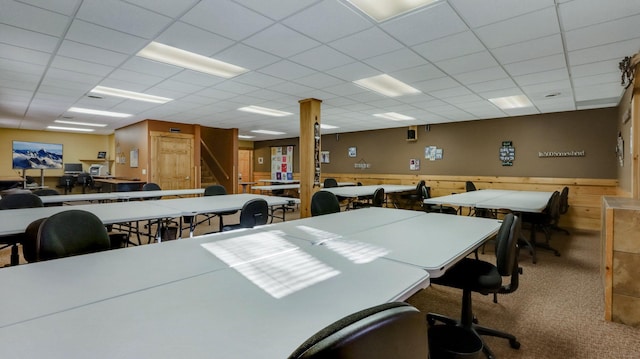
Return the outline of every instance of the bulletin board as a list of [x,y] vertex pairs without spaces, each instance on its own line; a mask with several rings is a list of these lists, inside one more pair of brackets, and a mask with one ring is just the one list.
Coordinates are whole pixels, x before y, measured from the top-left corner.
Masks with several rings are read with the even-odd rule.
[[293,155],[294,147],[290,145],[291,146],[279,146],[271,147],[271,179],[275,181],[293,180]]

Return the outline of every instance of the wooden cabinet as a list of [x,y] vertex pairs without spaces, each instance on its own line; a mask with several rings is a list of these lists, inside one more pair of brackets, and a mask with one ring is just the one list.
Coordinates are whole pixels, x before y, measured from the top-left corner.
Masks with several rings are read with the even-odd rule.
[[602,248],[601,271],[603,280],[605,299],[605,320],[617,322],[640,328],[640,200],[628,198],[610,197],[603,197],[602,210]]

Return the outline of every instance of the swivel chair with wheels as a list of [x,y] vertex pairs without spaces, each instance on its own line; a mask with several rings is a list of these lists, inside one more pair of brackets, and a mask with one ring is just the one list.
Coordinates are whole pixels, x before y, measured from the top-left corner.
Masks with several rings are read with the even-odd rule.
[[382,358],[405,359],[428,359],[428,349],[425,321],[420,312],[415,308],[403,302],[392,302],[371,307],[347,316],[322,329],[304,342],[287,359],[359,359]]
[[316,216],[334,213],[340,212],[340,205],[338,200],[336,196],[332,192],[326,191],[321,190],[313,194],[311,201],[311,212],[312,216]]
[[222,231],[227,231],[235,229],[246,228],[254,228],[252,227],[266,224],[268,219],[268,203],[263,199],[258,198],[247,201],[242,207],[240,215],[240,223],[238,224],[224,227]]
[[54,259],[106,250],[111,249],[111,241],[105,227],[99,218],[90,212],[79,210],[68,210],[53,215],[49,217],[32,222],[26,230],[27,238],[23,244],[23,252],[25,259],[29,262],[34,262]]
[[[560,252],[552,247],[550,246],[551,235],[551,231],[556,224],[559,217],[559,207],[560,193],[556,190],[551,196],[544,210],[540,213],[534,213],[526,212],[522,213],[522,223],[530,225],[530,244],[536,248],[546,249],[552,251],[556,256],[560,256]],[[536,232],[541,231],[545,234],[545,242],[538,242],[536,239]]]
[[[213,185],[205,188],[204,196],[209,196],[228,195],[225,187],[221,185]],[[236,214],[239,211],[235,210],[221,212],[208,216],[206,220],[208,220],[216,215],[219,219],[219,231],[222,231],[224,227],[223,216]]]
[[83,172],[83,173],[78,174],[76,181],[77,184],[82,187],[82,193],[85,194],[87,189],[91,189],[93,186],[93,177],[88,173]]
[[[0,210],[5,210],[27,208],[43,207],[43,204],[39,196],[31,193],[14,193],[3,197],[0,200]],[[19,251],[18,244],[24,242],[25,238],[25,234],[17,234],[13,235],[5,236],[0,237],[0,249],[11,247],[10,261],[10,265],[14,266],[19,264]]]
[[[437,322],[464,328],[472,333],[483,341],[483,351],[488,358],[494,358],[494,354],[482,339],[481,335],[486,335],[508,339],[511,347],[517,349],[521,346],[516,337],[511,334],[478,325],[473,313],[472,304],[472,291],[486,295],[494,293],[505,294],[514,292],[518,287],[521,270],[518,265],[518,242],[521,226],[519,218],[510,213],[505,216],[496,238],[495,249],[496,261],[495,265],[491,263],[468,257],[464,258],[446,272],[443,276],[431,279],[431,283],[462,289],[463,293],[461,316],[460,321],[443,315],[428,313],[427,320],[432,329]],[[510,282],[503,285],[503,277],[510,277]]]
[[76,180],[74,176],[70,175],[64,175],[59,178],[58,185],[55,187],[64,189],[64,194],[67,194],[73,190]]

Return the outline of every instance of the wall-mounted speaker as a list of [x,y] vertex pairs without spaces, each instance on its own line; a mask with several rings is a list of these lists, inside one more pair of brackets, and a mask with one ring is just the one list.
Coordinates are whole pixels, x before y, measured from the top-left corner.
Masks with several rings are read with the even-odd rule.
[[411,129],[410,128],[407,132],[407,139],[410,140],[415,140],[416,138],[416,134],[415,130]]

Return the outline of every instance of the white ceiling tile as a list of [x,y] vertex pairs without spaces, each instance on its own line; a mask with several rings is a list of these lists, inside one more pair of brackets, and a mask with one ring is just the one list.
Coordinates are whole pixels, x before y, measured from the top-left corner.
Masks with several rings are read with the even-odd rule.
[[626,56],[633,55],[628,51],[634,51],[631,49],[640,49],[640,37],[630,40],[622,41],[604,45],[569,52],[568,55],[570,65],[578,65],[610,60],[620,60]]
[[154,86],[162,82],[164,79],[163,77],[155,76],[133,71],[124,69],[119,69],[111,73],[108,79],[117,81],[121,80],[144,85],[148,87]]
[[184,70],[183,68],[171,65],[166,64],[136,56],[134,56],[125,62],[120,68],[155,76],[165,77],[169,77],[174,75]]
[[71,16],[76,12],[76,8],[80,5],[81,0],[58,0],[54,1],[32,0],[21,0],[21,2],[27,3],[38,7],[59,13],[64,15]]
[[640,13],[640,3],[636,0],[615,0],[615,6],[611,6],[611,2],[598,0],[581,0],[579,1],[572,1],[564,3],[559,6],[559,14],[565,31],[568,31],[587,26],[617,19]]
[[48,53],[5,44],[0,43],[0,58],[20,61],[26,63],[40,65],[46,65],[52,55]]
[[466,85],[469,89],[475,92],[489,91],[505,89],[509,88],[513,88],[517,86],[514,81],[510,78],[502,78],[504,79],[493,80],[471,84]]
[[241,83],[230,81],[225,81],[215,86],[216,89],[236,94],[245,94],[253,92],[259,89],[258,87],[247,85]]
[[74,20],[67,34],[66,39],[87,45],[93,46],[104,49],[119,52],[124,54],[135,53],[144,47],[148,43],[145,39],[120,32],[79,20]]
[[571,82],[568,80],[558,80],[560,81],[547,82],[540,84],[525,86],[521,87],[522,91],[531,99],[544,98],[549,95],[556,94],[562,95],[571,93]]
[[62,44],[58,52],[59,55],[65,56],[109,66],[118,66],[126,60],[127,55],[75,42],[65,40]]
[[26,64],[19,61],[6,59],[0,59],[0,70],[5,71],[12,71],[16,73],[21,73],[35,75],[40,76],[46,71],[46,67],[42,65],[32,64]]
[[291,29],[279,24],[271,26],[243,41],[243,43],[258,49],[268,52],[277,56],[286,57],[291,56],[320,45],[320,43]]
[[0,11],[0,23],[9,25],[54,36],[59,36],[64,33],[70,21],[70,17],[46,10],[33,6],[19,3],[15,1],[2,1],[2,11]]
[[468,30],[468,28],[450,6],[447,2],[440,2],[435,5],[427,7],[404,16],[399,17],[383,23],[381,27],[398,40],[409,46],[440,38]]
[[318,0],[280,0],[276,2],[270,2],[262,0],[235,0],[239,3],[259,13],[276,20],[280,20],[307,7]]
[[335,86],[346,82],[333,76],[326,75],[322,73],[314,73],[314,74],[300,78],[295,80],[295,82],[312,88],[320,89],[328,87]]
[[242,44],[238,44],[220,53],[216,54],[216,59],[234,64],[248,69],[255,70],[274,63],[280,60],[280,58],[263,51],[258,50]]
[[439,99],[445,99],[462,96],[473,95],[473,93],[465,87],[461,86],[454,87],[440,90],[435,90],[428,92],[429,95]]
[[576,87],[585,87],[594,85],[607,84],[616,83],[614,84],[620,85],[621,79],[620,72],[612,72],[608,73],[590,76],[578,77],[573,79],[573,82]]
[[[180,19],[185,22],[207,30],[222,36],[235,40],[241,40],[259,32],[273,23],[270,19],[231,1],[201,1]],[[242,22],[237,20],[242,18]]]
[[489,25],[478,28],[476,33],[480,39],[487,47],[492,49],[521,42],[549,36],[560,32],[558,21],[554,8],[551,7]]
[[271,65],[262,68],[259,72],[279,78],[287,80],[292,80],[306,76],[310,75],[314,72],[313,70],[302,66],[287,60],[283,60]]
[[574,91],[575,93],[576,101],[584,101],[597,99],[610,98],[619,98],[624,90],[624,88],[618,83],[609,83],[607,84],[603,84],[588,86],[580,87],[576,87]]
[[22,29],[4,24],[0,24],[0,43],[12,45],[29,49],[52,53],[56,48],[58,41],[56,37]]
[[448,74],[457,74],[477,70],[498,66],[498,64],[488,51],[483,51],[477,53],[466,55],[445,61],[438,62],[435,64]]
[[172,76],[171,79],[177,81],[195,85],[200,87],[204,87],[213,86],[222,82],[226,80],[219,77],[214,76],[210,76],[202,73],[186,69]]
[[87,0],[83,0],[82,4],[76,16],[79,19],[122,32],[147,39],[153,39],[164,28],[171,22],[171,18],[159,14],[121,1]]
[[513,76],[518,76],[535,73],[553,70],[562,69],[566,67],[566,64],[564,54],[555,55],[509,64],[504,66],[505,70]]
[[490,81],[504,79],[509,77],[507,73],[499,66],[492,67],[479,70],[471,71],[453,75],[453,77],[461,83],[465,85],[469,85],[477,83],[484,83]]
[[465,31],[460,33],[413,46],[412,49],[429,60],[435,62],[470,54],[485,50],[485,47],[471,31]]
[[609,73],[613,71],[619,71],[619,66],[620,59],[611,60],[603,61],[581,65],[571,66],[571,73],[574,78],[579,77],[601,74],[605,73]]
[[564,52],[562,40],[560,34],[555,34],[553,35],[529,41],[526,41],[515,44],[509,45],[491,50],[491,52],[500,63],[506,64],[542,57],[558,54],[562,54]]
[[328,45],[348,55],[360,60],[386,53],[402,48],[402,45],[398,41],[387,35],[378,28],[372,28],[332,42]]
[[569,75],[566,69],[558,69],[554,70],[546,71],[517,76],[513,76],[513,79],[521,86],[531,85],[560,80],[563,79],[568,79]]
[[289,58],[293,61],[316,70],[321,71],[348,64],[354,62],[354,59],[339,52],[327,46],[322,45]]
[[478,95],[486,99],[497,98],[510,96],[525,95],[519,88],[515,87],[513,88],[508,88],[492,90],[482,91],[478,91]]
[[81,73],[99,76],[106,76],[113,71],[114,71],[114,67],[93,63],[85,61],[62,56],[56,56],[52,62],[50,67],[71,71],[75,71]]
[[554,0],[519,1],[505,0],[484,0],[480,2],[472,0],[449,0],[454,8],[465,20],[472,28],[475,28],[504,20],[548,7],[554,7]]
[[[640,21],[640,15],[633,15],[625,18],[566,32],[565,36],[567,49],[570,51],[606,44],[612,42],[633,39],[638,37],[638,32],[628,30],[635,28]],[[632,54],[637,51],[637,47],[631,50]]]
[[429,63],[423,58],[417,55],[412,51],[406,48],[398,50],[364,60],[365,63],[387,74],[392,72],[424,65]]
[[[324,43],[330,42],[338,39],[364,30],[373,26],[371,22],[360,14],[352,10],[343,3],[333,0],[325,0],[285,20],[284,24],[308,36]],[[330,19],[330,25],[325,21],[317,21],[320,19]]]
[[171,17],[176,17],[180,15],[193,7],[200,0],[191,0],[169,1],[145,0],[126,0],[127,2],[152,11]]
[[456,81],[449,77],[441,77],[443,78],[432,79],[415,83],[414,86],[418,89],[425,93],[430,94],[430,92],[435,91],[452,88],[458,87],[460,84]]
[[327,73],[333,75],[346,81],[353,81],[372,76],[381,74],[380,72],[363,63],[357,62],[349,64],[328,70],[327,69]]
[[176,22],[158,36],[154,41],[196,53],[208,57],[234,44],[235,43],[231,40],[182,22]]
[[447,75],[432,64],[426,64],[419,66],[389,73],[393,77],[408,84],[410,84],[422,81],[444,77]]

